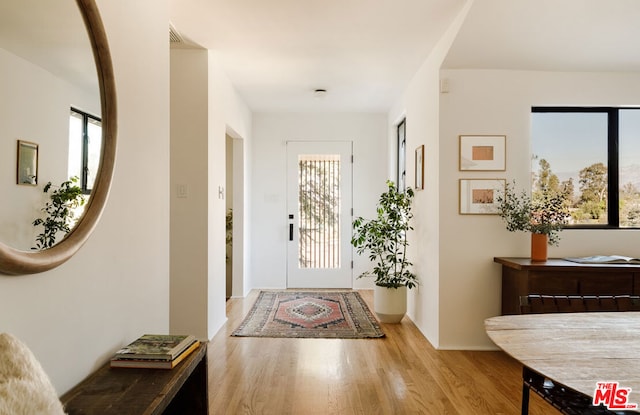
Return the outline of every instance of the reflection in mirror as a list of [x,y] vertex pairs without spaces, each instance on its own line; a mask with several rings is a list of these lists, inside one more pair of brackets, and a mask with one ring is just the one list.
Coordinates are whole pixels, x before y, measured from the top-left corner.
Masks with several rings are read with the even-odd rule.
[[[0,230],[5,233],[0,236],[0,274],[11,275],[33,274],[53,269],[71,258],[81,248],[96,227],[107,201],[115,164],[117,128],[117,107],[114,74],[106,35],[95,0],[75,0],[78,10],[72,6],[74,0],[2,0],[0,4],[0,66],[3,75],[0,80],[0,158],[11,152],[14,158],[0,159],[0,191],[3,197],[0,207]],[[42,250],[28,250],[16,246],[31,246],[29,237],[24,237],[17,231],[23,228],[23,219],[33,217],[31,209],[37,213],[41,200],[25,186],[7,185],[5,177],[15,175],[15,151],[6,152],[6,137],[29,137],[39,145],[38,184],[67,179],[69,112],[72,107],[102,118],[102,135],[99,165],[96,172],[89,199],[77,224],[65,237],[50,248]],[[91,45],[95,67],[85,53],[87,44]],[[80,29],[77,10],[85,23],[86,33]],[[48,22],[56,24],[53,30]],[[99,95],[99,106],[95,99]]]
[[100,159],[102,139],[102,124],[100,119],[85,112],[77,109],[72,108],[70,112],[69,133],[69,148],[68,171],[68,177],[77,177],[80,182],[80,187],[84,194],[89,194],[94,184],[99,165]]
[[38,171],[37,173],[38,163],[38,144],[20,140],[18,140],[17,151],[17,161],[16,184],[21,185],[29,185],[33,186],[37,185]]
[[[33,225],[34,219],[44,217],[43,209],[51,193],[43,193],[43,187],[49,182],[59,185],[73,176],[80,177],[84,194],[89,193],[97,171],[102,137],[100,126],[101,113],[99,84],[90,41],[76,0],[14,0],[0,2],[0,118],[0,192],[3,201],[0,205],[0,242],[21,251],[30,251],[35,245],[36,237],[43,229]],[[16,154],[16,142],[29,143],[37,149],[37,176],[29,171],[35,166],[22,165]],[[16,184],[16,171],[27,178],[34,176],[27,186]],[[83,139],[83,132],[88,132],[87,141]],[[61,240],[65,234],[59,234],[57,241]]]

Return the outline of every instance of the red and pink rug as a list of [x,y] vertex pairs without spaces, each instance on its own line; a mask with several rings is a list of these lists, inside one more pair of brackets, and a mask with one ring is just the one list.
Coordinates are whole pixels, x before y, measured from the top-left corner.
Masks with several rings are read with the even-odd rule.
[[359,293],[352,291],[330,291],[326,292],[314,291],[261,291],[253,307],[238,328],[233,332],[231,336],[256,337],[326,338],[341,338],[348,339],[385,337],[378,323]]

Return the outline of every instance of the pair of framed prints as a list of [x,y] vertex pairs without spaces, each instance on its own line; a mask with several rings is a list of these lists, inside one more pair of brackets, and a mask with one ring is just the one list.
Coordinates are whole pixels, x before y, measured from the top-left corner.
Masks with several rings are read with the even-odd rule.
[[[459,170],[463,172],[472,171],[478,172],[499,171],[506,171],[506,135],[459,135]],[[464,179],[460,178],[459,183],[459,213],[464,215],[469,214],[497,214],[496,196],[505,189],[506,179],[492,179],[476,178]]]

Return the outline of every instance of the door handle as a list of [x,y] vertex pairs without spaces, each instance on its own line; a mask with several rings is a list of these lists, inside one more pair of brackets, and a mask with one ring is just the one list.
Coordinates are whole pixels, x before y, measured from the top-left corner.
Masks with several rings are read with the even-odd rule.
[[[294,224],[290,222],[289,227],[289,241],[293,241],[293,237],[294,227],[293,229]],[[289,214],[288,217],[289,220],[293,220],[294,219],[294,215],[293,214]]]

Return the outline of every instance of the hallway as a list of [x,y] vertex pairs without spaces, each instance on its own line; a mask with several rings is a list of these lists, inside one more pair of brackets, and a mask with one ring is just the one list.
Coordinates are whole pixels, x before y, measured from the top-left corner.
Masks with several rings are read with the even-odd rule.
[[[381,325],[387,336],[383,339],[354,340],[316,339],[240,338],[229,336],[250,309],[259,291],[254,291],[245,299],[232,299],[227,302],[228,322],[209,344],[209,390],[210,414],[266,414],[270,415],[351,414],[426,414],[441,415],[446,414],[477,415],[518,414],[520,410],[521,382],[521,366],[501,352],[459,351],[436,351],[406,317],[399,325]],[[559,413],[536,396],[531,396],[530,415]],[[373,291],[360,291],[364,299],[372,308]]]

